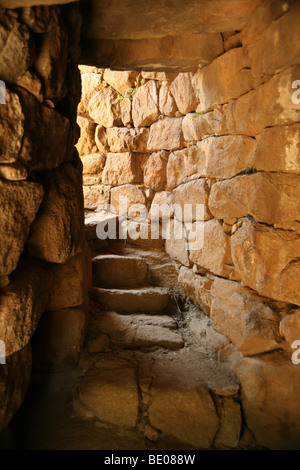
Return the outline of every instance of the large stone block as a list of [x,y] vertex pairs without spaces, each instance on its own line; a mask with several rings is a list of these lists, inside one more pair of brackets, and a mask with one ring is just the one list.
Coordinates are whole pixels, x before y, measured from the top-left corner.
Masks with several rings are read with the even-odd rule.
[[30,182],[13,182],[0,180],[1,231],[0,242],[0,274],[1,276],[10,274],[17,266],[19,258],[23,250],[30,231],[30,227],[35,218],[44,195],[43,187],[39,184]]
[[130,88],[134,88],[138,73],[137,71],[119,71],[115,70],[105,69],[103,76],[104,81],[107,83],[124,96],[130,92]]
[[25,118],[18,95],[8,89],[6,91],[6,105],[0,105],[0,163],[10,163],[16,161],[22,146],[22,142],[24,131],[24,124]]
[[242,287],[239,283],[219,278],[215,278],[212,286],[210,292],[212,299],[210,314],[212,327],[218,332],[227,337],[230,341],[236,345],[240,352],[244,355],[252,355],[261,353],[279,348],[279,317],[272,308],[265,303],[265,299],[260,299],[257,295],[253,295],[249,289]]
[[[208,208],[209,187],[207,179],[196,179],[186,183],[182,184],[175,188],[172,194],[174,203],[181,207],[182,213],[184,215],[185,208],[183,207],[186,205],[192,205],[191,218],[188,220],[191,221],[202,220],[202,210],[198,211],[197,215],[197,205],[203,205],[203,220],[207,220],[213,218]],[[176,209],[175,211],[175,217],[176,215]]]
[[201,176],[220,179],[231,178],[236,175],[253,167],[254,155],[256,147],[256,140],[249,137],[240,135],[229,136],[209,137],[201,141],[195,146],[189,147],[189,156],[188,160],[195,170]]
[[[225,105],[220,109],[216,108],[212,111],[202,114],[190,113],[186,115],[183,119],[182,125],[183,133],[184,140],[188,142],[193,141],[197,141],[202,140],[203,137],[211,135],[217,136],[220,135],[229,134],[229,132],[226,120],[226,115],[224,109],[227,105]],[[202,106],[199,105],[196,112]]]
[[227,181],[221,181],[212,185],[209,201],[210,210],[216,219],[235,218],[243,217],[249,215],[253,216],[256,221],[265,223],[279,227],[298,220],[300,209],[300,183],[298,175],[290,175],[271,173],[257,173],[249,175],[237,176]]
[[84,217],[83,204],[82,181],[81,173],[70,164],[66,164],[51,172],[49,172],[43,182],[46,193],[38,216],[35,220],[31,227],[31,231],[27,246],[27,252],[32,256],[55,263],[63,263],[77,252],[83,240]]
[[167,181],[166,172],[167,165],[168,159],[168,152],[164,151],[159,151],[161,152],[156,152],[151,154],[148,159],[144,169],[144,183],[146,187],[151,189],[155,191],[161,191],[165,186]]
[[199,307],[208,315],[210,314],[210,310],[211,306],[212,298],[210,291],[213,281],[213,279],[211,279],[206,276],[194,273],[192,269],[182,266],[180,269],[178,280],[179,283],[186,295]]
[[[127,215],[127,211],[131,206],[135,204],[145,206],[146,204],[146,198],[141,186],[132,185],[128,184],[117,187],[111,189],[111,203],[112,207],[116,210],[116,213],[120,213],[125,216]],[[126,203],[126,207],[120,207],[119,202],[119,198],[124,198]],[[141,214],[141,218],[145,218],[146,214]],[[131,215],[129,211],[128,216],[131,219]],[[133,214],[134,218],[136,214]]]
[[118,100],[117,93],[112,87],[109,87],[95,93],[90,100],[88,105],[89,113],[91,117],[97,124],[102,125],[107,128],[116,126],[121,125],[121,119],[120,104]]
[[235,48],[230,50],[214,60],[210,65],[199,71],[196,77],[200,103],[202,111],[206,111],[212,109],[217,105],[226,103],[233,99],[237,98],[255,87],[250,66],[250,62],[246,48]]
[[170,150],[174,150],[182,148],[182,118],[174,118],[166,117],[153,124],[150,128],[150,133],[148,141],[148,151]]
[[160,86],[159,93],[159,107],[160,113],[166,116],[170,117],[174,117],[178,109],[175,102],[174,98],[170,90],[170,86],[165,84]]
[[84,206],[85,209],[93,210],[97,210],[100,206],[107,206],[110,202],[110,192],[111,186],[107,186],[102,184],[95,184],[93,185],[83,186]]
[[82,73],[81,76],[82,87],[82,91],[81,100],[78,106],[78,115],[88,118],[91,118],[89,111],[89,102],[95,93],[104,89],[103,84],[102,78],[103,78],[102,74],[94,73]]
[[190,71],[185,73],[179,73],[179,74],[172,83],[170,87],[170,90],[175,100],[177,107],[181,114],[186,114],[192,111],[195,111],[199,103],[199,100],[196,94],[193,82],[193,75]]
[[189,256],[191,261],[197,265],[217,275],[228,277],[232,270],[232,262],[230,252],[230,238],[223,230],[219,221],[215,219],[212,219],[204,222],[204,241],[202,249],[195,249],[191,250]]
[[145,128],[138,128],[134,129],[130,128],[121,128],[115,127],[107,129],[107,139],[110,152],[147,152],[147,143],[149,135],[149,129]]
[[167,190],[172,190],[173,189],[184,181],[186,177],[191,175],[195,173],[194,168],[189,165],[188,156],[188,149],[183,149],[170,153],[167,166]]
[[287,314],[282,319],[280,323],[280,334],[284,337],[288,344],[291,349],[294,341],[298,341],[300,338],[300,308],[294,309]]
[[299,261],[300,249],[300,238],[296,233],[291,231],[277,230],[267,226],[255,223],[249,219],[243,219],[243,223],[231,237],[231,250],[233,262],[239,273],[244,284],[256,290],[259,294],[279,300],[300,305],[300,297],[299,293],[300,267]]
[[132,108],[132,116],[133,122],[135,127],[140,127],[149,126],[155,122],[158,118],[160,114],[158,106],[158,88],[156,80],[150,80],[144,85],[138,88],[133,97]]
[[107,159],[103,174],[102,180],[104,184],[118,185],[134,183],[141,183],[143,178],[141,166],[141,160],[142,156],[139,154],[133,154],[129,152],[124,153],[107,153]]
[[188,253],[187,234],[184,225],[180,222],[175,219],[167,222],[164,228],[166,234],[165,249],[172,259],[174,259],[178,261],[182,264],[186,266],[190,266],[189,254]]
[[76,145],[80,158],[82,156],[93,154],[98,152],[98,148],[95,141],[95,133],[97,125],[92,121],[86,118],[79,116],[77,118],[77,123],[80,128],[80,137]]
[[34,57],[34,44],[30,36],[29,30],[25,25],[20,23],[13,17],[6,11],[1,12],[0,27],[0,48],[1,52],[0,63],[0,79],[7,83],[15,83],[22,74],[28,69],[29,69]]
[[[260,171],[272,171],[294,173],[300,174],[300,124],[296,123],[294,124],[265,128],[260,135],[254,161],[254,167]],[[271,154],[273,158],[269,158]]]
[[300,435],[300,411],[297,405],[300,391],[300,367],[292,364],[290,358],[285,358],[276,353],[265,355],[260,358],[242,358],[235,368],[235,370],[241,382],[241,398],[244,416],[247,425],[254,435],[258,445],[271,449],[278,450],[299,449]]
[[41,316],[45,309],[51,290],[52,278],[49,267],[44,263],[40,261],[31,259],[21,261],[12,275],[10,284],[1,289],[0,302],[0,324],[1,338],[5,343],[7,356],[11,355],[25,347],[30,342]]
[[87,175],[91,176],[100,177],[104,168],[106,160],[106,155],[102,153],[95,153],[93,154],[89,154],[82,158],[83,170],[83,175]]

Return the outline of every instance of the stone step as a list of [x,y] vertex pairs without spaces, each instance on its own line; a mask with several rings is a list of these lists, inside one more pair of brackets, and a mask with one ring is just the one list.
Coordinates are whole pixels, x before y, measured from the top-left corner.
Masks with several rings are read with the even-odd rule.
[[90,298],[104,310],[109,311],[113,311],[126,313],[145,312],[150,312],[155,313],[164,311],[168,305],[170,299],[168,291],[164,288],[144,287],[137,289],[107,289],[95,287],[90,288]]
[[[237,399],[239,391],[239,381],[232,371],[205,354],[184,349],[168,352],[161,350],[152,352],[130,351],[121,351],[117,354],[105,353],[97,356],[97,362],[88,369],[79,386],[73,402],[75,413],[80,417],[97,419],[105,423],[139,429],[149,439],[153,441],[170,436],[180,442],[197,449],[226,448],[234,448],[238,445],[241,428],[241,409]],[[143,413],[138,412],[142,409]]]
[[104,333],[108,335],[111,341],[116,347],[128,349],[134,349],[150,347],[160,347],[174,350],[183,347],[184,342],[181,336],[177,330],[177,324],[175,320],[169,316],[165,315],[149,315],[145,314],[121,315],[115,312],[99,312],[93,315],[94,321],[92,327],[92,336],[96,337]]
[[93,259],[93,285],[106,288],[134,288],[136,287],[145,286],[147,281],[148,267],[146,262],[140,258],[132,256],[123,256],[111,254],[99,255]]

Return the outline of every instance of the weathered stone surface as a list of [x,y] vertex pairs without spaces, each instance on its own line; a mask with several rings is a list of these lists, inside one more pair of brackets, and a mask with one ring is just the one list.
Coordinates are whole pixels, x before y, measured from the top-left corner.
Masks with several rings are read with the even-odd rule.
[[[197,205],[200,204],[204,206],[203,215],[205,220],[211,219],[212,216],[208,208],[208,204],[209,188],[207,180],[203,179],[196,179],[184,184],[182,184],[175,189],[172,194],[173,196],[173,202],[181,207],[182,213],[184,216],[184,205],[188,204],[192,206],[191,217],[189,217],[188,221],[202,220],[202,211],[197,213]],[[176,209],[175,211],[175,217],[176,215]],[[187,212],[186,216],[187,218],[188,214]]]
[[[270,127],[263,130],[258,141],[258,146],[255,154],[254,165],[257,170],[262,171],[273,171],[295,173],[300,174],[300,125],[296,123],[285,126]],[[269,158],[271,154],[273,158]]]
[[15,83],[18,79],[31,65],[34,54],[34,46],[29,33],[28,29],[24,24],[20,24],[16,19],[8,15],[6,11],[1,13],[0,28],[0,50],[2,51],[0,59],[0,79],[7,83]]
[[82,158],[83,170],[83,175],[98,176],[100,177],[104,168],[106,160],[106,155],[102,153],[95,153],[93,154],[89,154]]
[[[197,85],[202,111],[206,111],[211,109],[217,105],[226,103],[235,98],[237,98],[255,87],[250,67],[250,61],[248,57],[246,48],[236,48],[229,51],[217,58],[209,65],[198,72]],[[214,83],[213,87],[210,85]],[[189,109],[191,112],[193,109]]]
[[40,184],[29,182],[10,182],[1,180],[0,183],[1,228],[1,232],[0,243],[1,247],[0,252],[0,275],[7,275],[16,269],[19,258],[24,248],[25,243],[28,237],[31,225],[35,217],[44,195],[44,190]]
[[217,406],[218,412],[220,419],[220,425],[216,436],[214,442],[214,446],[218,449],[227,448],[235,448],[239,445],[241,427],[242,423],[241,408],[237,398],[229,397],[219,397],[214,394],[214,401]]
[[197,265],[217,275],[224,276],[228,276],[233,268],[229,268],[232,263],[230,252],[230,237],[222,231],[222,227],[218,220],[213,219],[204,222],[204,241],[202,249],[194,250],[190,250],[190,260]]
[[110,290],[93,287],[90,290],[91,297],[95,302],[100,304],[106,311],[114,311],[127,313],[142,312],[154,312],[163,311],[167,306],[169,299],[168,292],[162,288],[152,288],[148,287],[137,289],[110,289]]
[[121,125],[120,112],[120,105],[117,98],[117,93],[110,87],[105,88],[101,91],[96,92],[92,97],[89,102],[88,108],[89,110],[89,114],[92,118],[98,124],[102,125],[107,128],[116,126]]
[[210,312],[212,297],[210,291],[213,280],[206,276],[197,274],[192,271],[193,270],[183,266],[180,269],[179,274],[178,281],[187,296],[209,316]]
[[97,144],[96,146],[95,138],[96,124],[92,121],[86,118],[79,116],[77,118],[77,123],[80,128],[80,137],[76,145],[76,147],[80,156],[91,155],[89,154],[97,153],[98,149]]
[[216,135],[216,136],[230,133],[227,124],[226,119],[226,115],[223,108],[226,108],[227,105],[225,105],[220,109],[217,108],[212,111],[202,114],[201,110],[201,103],[196,111],[201,114],[191,113],[184,116],[182,124],[183,134],[184,140],[188,142],[193,141],[197,141],[202,140],[203,137],[210,135]]
[[[248,45],[249,56],[251,60],[252,72],[254,76],[262,77],[274,74],[291,65],[295,65],[299,63],[298,59],[300,52],[298,39],[296,33],[296,27],[300,12],[300,6],[296,3],[294,4],[286,4],[286,13],[274,19],[270,26],[260,35],[259,39]],[[271,9],[280,9],[279,5],[274,2]],[[282,8],[285,6],[282,4]]]
[[89,102],[92,97],[95,93],[99,91],[103,91],[104,87],[103,88],[102,74],[97,73],[88,73],[81,73],[82,91],[81,100],[78,106],[78,115],[88,118],[92,118],[89,114]]
[[69,119],[59,113],[53,109],[41,105],[36,98],[24,89],[18,88],[18,92],[22,106],[25,119],[25,128],[20,156],[24,162],[30,169],[39,171],[58,167],[61,163],[72,159],[74,150],[73,133]]
[[190,266],[190,263],[188,253],[188,245],[186,240],[187,236],[184,225],[180,222],[175,219],[167,222],[164,228],[166,233],[165,248],[166,251],[172,259],[174,259],[178,261],[182,264],[186,266]]
[[95,142],[99,151],[102,152],[107,152],[109,151],[109,147],[107,141],[107,135],[106,128],[103,126],[99,125],[96,127],[95,136]]
[[244,415],[247,425],[254,435],[258,444],[271,449],[299,449],[300,429],[299,425],[300,419],[299,408],[294,405],[298,402],[300,381],[299,378],[300,370],[298,366],[292,364],[289,358],[284,358],[277,354],[269,354],[259,358],[242,358],[235,368],[235,370],[241,382],[241,397]]
[[17,162],[10,164],[0,164],[0,177],[10,181],[19,181],[26,180],[28,175],[28,173],[26,169],[21,163]]
[[75,367],[78,363],[79,355],[82,349],[85,331],[86,316],[84,311],[79,308],[69,308],[60,310],[46,311],[43,315],[39,324],[35,335],[33,351],[35,359],[35,365],[39,368],[44,368],[48,370],[62,370]]
[[[172,192],[165,191],[155,193],[150,210],[151,221],[156,222],[162,219],[162,217],[169,218],[174,217],[173,202],[173,197]],[[160,212],[157,211],[158,206],[160,207]]]
[[218,278],[215,278],[212,286],[210,292],[212,299],[211,309],[210,313],[212,325],[214,329],[225,336],[236,345],[243,355],[252,355],[261,353],[279,348],[279,317],[264,301],[257,296],[253,295],[249,289],[242,287],[236,282]]
[[28,346],[8,357],[7,356],[6,364],[0,366],[0,430],[4,429],[21,406],[26,394],[30,378],[32,358],[30,344]]
[[101,206],[105,206],[109,204],[110,200],[110,188],[112,187],[100,184],[96,184],[92,186],[83,186],[84,206],[85,209],[94,210],[98,209]]
[[24,121],[25,119],[20,101],[18,95],[6,88],[6,105],[0,105],[0,163],[8,163],[16,161],[16,160],[21,149],[24,130]]
[[231,238],[231,250],[233,262],[241,276],[244,284],[254,289],[262,295],[276,299],[300,305],[300,300],[298,287],[299,283],[299,269],[300,239],[298,235],[292,232],[280,230],[274,230],[273,228],[255,223],[248,219],[243,219],[243,223],[237,230]]
[[237,176],[227,181],[216,182],[212,187],[209,200],[209,206],[212,213],[216,219],[242,217],[249,215],[253,216],[256,221],[265,223],[279,227],[283,224],[292,222],[298,220],[300,209],[300,183],[298,175],[290,175],[271,173],[256,173],[251,175]]
[[188,159],[188,149],[183,149],[170,153],[167,166],[167,189],[171,190],[180,184],[185,180],[186,176],[190,176],[193,172],[193,166],[190,170]]
[[67,260],[64,264],[53,264],[51,267],[54,279],[52,291],[47,306],[47,310],[57,310],[79,306],[86,300],[88,290],[91,284],[91,253],[85,245],[81,252]]
[[40,261],[39,260],[22,260],[17,268],[12,275],[10,284],[1,289],[0,304],[0,309],[1,339],[5,342],[7,357],[22,349],[30,342],[39,320],[45,309],[51,289],[52,277],[48,266]]
[[149,126],[155,122],[159,118],[158,97],[158,88],[156,80],[150,80],[144,85],[138,88],[133,97],[132,108],[132,116],[133,122],[135,127],[140,127]]
[[182,131],[181,126],[182,122],[182,118],[172,118],[166,117],[153,124],[150,128],[150,133],[148,141],[148,151],[173,150],[180,149],[182,145]]
[[126,128],[122,128],[115,127],[107,129],[107,135],[108,145],[110,149],[110,152],[142,152],[147,151],[147,142],[149,135],[149,129],[145,128],[136,129]]
[[126,153],[108,153],[105,167],[103,173],[102,181],[106,184],[117,185],[132,183],[141,183],[143,178],[142,173],[140,162],[140,155],[128,152]]
[[137,287],[145,284],[148,269],[147,264],[144,260],[136,257],[128,257],[116,255],[99,255],[93,259],[93,283],[96,285],[107,288],[111,287],[118,288],[118,287],[123,288]]
[[256,141],[246,136],[238,135],[233,136],[209,137],[189,148],[189,157],[188,162],[191,168],[193,165],[195,172],[202,176],[221,179],[230,178],[253,167],[254,155],[256,145]]
[[292,98],[293,90],[291,86],[294,81],[298,79],[300,72],[300,66],[294,66],[286,69],[282,72],[273,76],[270,80],[242,96],[232,103],[226,110],[229,121],[233,120],[231,124],[236,132],[251,136],[259,134],[266,127],[292,123],[299,121],[299,105],[293,103]]
[[293,342],[300,339],[300,309],[294,309],[288,314],[283,317],[280,323],[280,334],[285,338],[291,348]]
[[75,411],[83,417],[95,417],[105,422],[120,426],[135,427],[138,416],[139,401],[137,385],[135,377],[135,370],[133,366],[121,359],[110,357],[104,357],[103,360],[96,363],[96,367],[90,368],[85,375],[81,383],[75,403]]
[[36,97],[40,103],[42,103],[44,99],[42,91],[42,84],[40,79],[34,74],[28,71],[27,71],[17,80],[16,85],[25,88],[25,89]]
[[[40,34],[45,32],[48,30],[53,13],[53,9],[52,9],[47,6],[41,5],[39,6],[33,6],[35,7],[26,6],[22,8],[21,13],[22,22],[23,22],[31,29],[36,33]],[[13,6],[9,8],[14,8]]]
[[178,109],[173,96],[170,90],[170,87],[166,85],[161,85],[159,91],[159,109],[160,113],[166,116],[170,117],[174,117],[176,112]]
[[[134,218],[138,215],[138,217],[144,219],[146,215],[144,214],[137,214],[136,215],[134,209],[130,213],[129,208],[133,205],[137,204],[145,206],[146,202],[146,198],[144,193],[141,187],[133,185],[127,185],[116,187],[111,189],[111,204],[116,211],[116,212],[129,217],[127,218]],[[122,204],[120,208],[119,199],[120,197],[125,199],[125,206],[122,200]]]
[[129,99],[123,99],[120,103],[120,105],[121,119],[124,126],[129,126],[133,125],[132,118],[132,101]]
[[144,183],[146,187],[154,190],[155,191],[161,191],[165,186],[167,181],[166,176],[166,170],[168,158],[168,152],[164,151],[159,151],[161,152],[156,152],[151,154],[148,159],[144,169]]
[[83,205],[82,182],[81,173],[70,164],[66,164],[59,168],[48,173],[46,178],[43,183],[46,190],[46,194],[38,216],[35,220],[31,227],[31,231],[27,246],[27,250],[30,255],[39,258],[55,263],[64,263],[69,257],[74,255],[78,250],[83,238],[83,229],[84,225],[83,214]]
[[48,29],[41,38],[37,58],[35,62],[35,68],[43,81],[44,98],[55,101],[59,101],[66,95],[67,91],[66,77],[68,54],[68,39],[66,27],[57,10],[55,10],[52,15],[51,22]]
[[[134,71],[119,71],[115,70],[105,69],[103,76],[103,79],[111,86],[117,91],[124,96],[128,94],[130,88],[134,88],[135,84],[138,74],[138,72]],[[127,90],[127,94],[126,93]]]
[[193,85],[193,75],[190,71],[185,73],[180,73],[175,79],[170,86],[170,90],[175,100],[177,107],[181,114],[186,114],[192,111],[196,110],[199,101],[196,95],[195,89]]

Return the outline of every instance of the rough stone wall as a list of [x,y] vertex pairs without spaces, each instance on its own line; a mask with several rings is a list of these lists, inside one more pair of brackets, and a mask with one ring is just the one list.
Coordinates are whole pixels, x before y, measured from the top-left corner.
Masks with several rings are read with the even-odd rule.
[[180,264],[179,281],[186,294],[209,315],[213,328],[228,338],[241,352],[241,360],[234,367],[241,381],[241,398],[245,420],[260,445],[273,448],[289,448],[299,444],[300,428],[300,409],[296,404],[299,391],[300,365],[292,364],[293,340],[300,340],[300,261],[299,213],[300,189],[299,175],[300,171],[300,103],[295,98],[294,82],[300,78],[298,33],[297,28],[300,14],[299,3],[290,6],[275,1],[273,9],[268,2],[256,10],[243,30],[234,34],[224,34],[224,52],[209,64],[193,73],[174,74],[159,72],[114,72],[110,70],[82,68],[83,96],[79,108],[81,136],[77,147],[82,158],[85,207],[89,211],[110,202],[115,206],[119,195],[127,196],[131,203],[145,203],[149,209],[152,203],[201,203],[205,204],[204,245],[202,250],[188,251],[184,240],[167,240],[164,249]]
[[6,364],[0,364],[0,430],[4,428],[20,406],[26,391],[30,375],[32,358],[31,346],[34,333],[36,341],[35,350],[38,364],[51,366],[55,368],[72,366],[76,364],[83,339],[85,320],[85,308],[89,278],[86,265],[87,251],[84,240],[83,221],[82,164],[74,147],[79,135],[76,120],[78,102],[80,98],[80,75],[76,64],[78,59],[81,18],[79,9],[74,5],[63,7],[29,7],[12,10],[0,9],[0,79],[6,84],[6,104],[0,104],[0,212],[1,224],[0,247],[0,340],[4,341],[6,349]]

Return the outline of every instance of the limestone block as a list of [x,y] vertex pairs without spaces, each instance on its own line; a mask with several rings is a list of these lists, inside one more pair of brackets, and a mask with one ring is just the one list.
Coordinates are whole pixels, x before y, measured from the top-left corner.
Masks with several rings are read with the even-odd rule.
[[24,130],[24,124],[25,118],[18,95],[6,88],[6,105],[0,105],[0,163],[10,163],[16,161],[16,160],[21,149]]
[[[203,137],[210,135],[219,135],[228,134],[229,132],[226,120],[226,115],[224,109],[226,105],[220,109],[217,108],[213,110],[203,114],[190,113],[184,116],[182,124],[183,134],[184,140],[188,142],[193,141],[197,141],[202,140]],[[196,111],[201,112],[198,108],[201,108],[201,103]]]
[[60,310],[46,311],[43,315],[37,329],[34,340],[33,348],[33,352],[35,359],[35,364],[39,369],[43,368],[57,371],[75,367],[78,363],[79,355],[82,349],[85,334],[86,314],[81,308],[67,308]]
[[51,290],[52,278],[49,267],[44,263],[40,261],[31,259],[27,259],[21,261],[17,268],[12,275],[10,284],[1,289],[0,304],[0,322],[1,340],[5,341],[6,349],[6,354],[9,356],[22,349],[30,342],[41,316],[45,309],[49,296]]
[[[257,170],[262,171],[272,171],[294,173],[300,174],[300,124],[295,123],[295,124],[270,127],[263,130],[259,138],[257,149],[255,154],[254,165]],[[269,158],[271,154],[273,158]]]
[[16,85],[24,88],[36,97],[40,103],[42,103],[44,99],[42,91],[42,84],[40,78],[36,75],[28,71],[27,71],[17,80]]
[[43,184],[45,188],[46,192],[38,217],[35,220],[31,227],[31,231],[27,246],[27,250],[30,255],[48,261],[55,263],[63,263],[77,252],[83,239],[83,229],[84,225],[83,214],[83,203],[82,182],[81,173],[70,164],[66,164],[48,173]]
[[230,274],[231,270],[230,266],[232,263],[230,252],[230,238],[222,229],[222,227],[219,221],[215,219],[212,219],[204,222],[204,241],[202,249],[195,249],[190,251],[190,260],[197,265],[217,275],[226,277]]
[[103,79],[102,74],[96,73],[82,73],[81,75],[82,87],[82,91],[81,100],[78,106],[78,115],[88,118],[92,118],[89,114],[89,102],[95,93],[99,91],[103,91],[104,87],[103,86]]
[[150,133],[148,141],[148,151],[171,150],[176,150],[182,148],[182,118],[174,118],[166,117],[153,124],[150,128]]
[[108,205],[110,202],[110,192],[111,186],[100,184],[94,184],[93,186],[87,185],[89,186],[83,186],[84,206],[85,209],[93,210],[97,210],[99,207]]
[[95,133],[95,142],[98,149],[98,151],[103,152],[105,152],[104,153],[109,151],[109,147],[107,141],[107,134],[106,129],[105,127],[101,125],[97,125]]
[[91,117],[97,124],[102,125],[107,128],[116,126],[121,125],[121,120],[120,105],[117,98],[117,92],[110,87],[109,87],[95,93],[90,100],[88,105],[89,113]]
[[170,87],[170,90],[175,100],[177,107],[181,114],[186,114],[192,111],[195,111],[199,102],[199,100],[196,95],[196,91],[193,85],[193,74],[190,72],[186,72],[184,73],[179,73],[178,75],[172,83]]
[[184,181],[186,177],[191,175],[195,172],[196,174],[196,169],[192,166],[189,165],[188,156],[188,149],[183,149],[170,153],[167,166],[167,190],[172,190],[173,189]]
[[243,223],[231,237],[231,250],[233,262],[239,273],[242,279],[244,284],[254,289],[260,294],[269,297],[298,305],[300,305],[299,288],[299,268],[300,240],[298,235],[294,232],[279,230],[263,225],[254,222],[249,219],[243,219]]
[[[111,204],[114,208],[118,214],[122,214],[126,215],[126,210],[128,210],[132,205],[137,204],[144,206],[146,205],[146,198],[144,193],[141,187],[133,185],[128,184],[117,187],[111,189]],[[126,199],[126,207],[120,207],[119,202],[120,197]],[[145,218],[145,215],[141,214],[141,218]],[[128,217],[131,218],[131,213],[128,213]],[[135,214],[132,214],[132,217],[135,218]]]
[[21,13],[21,18],[24,23],[37,34],[45,33],[48,30],[53,13],[53,9],[52,9],[45,5],[33,6],[35,7],[26,6],[22,8]]
[[[207,220],[213,218],[208,208],[209,187],[206,179],[201,178],[182,184],[175,188],[172,194],[174,204],[178,204],[181,208],[183,216],[184,214],[184,205],[191,205],[192,207],[191,217],[189,221],[201,220],[203,219],[199,219],[199,214],[201,218],[202,211],[199,211],[197,216],[197,205],[203,205],[203,214],[204,219],[203,220]],[[175,211],[175,217],[176,215],[176,209]],[[187,209],[186,211],[187,215],[188,215]]]
[[129,99],[123,99],[120,103],[120,105],[121,119],[124,126],[129,126],[133,125],[132,118],[132,101]]
[[134,127],[140,127],[149,126],[155,122],[158,118],[160,114],[158,106],[158,91],[157,82],[154,80],[150,80],[144,85],[138,88],[133,97],[132,106],[132,116]]
[[182,266],[179,272],[178,282],[187,296],[199,307],[208,315],[210,314],[210,310],[211,306],[212,298],[210,291],[213,280],[204,275],[194,273],[192,269]]
[[170,90],[170,87],[166,85],[161,85],[159,91],[159,109],[160,113],[166,116],[170,117],[174,117],[176,112],[178,109],[173,96]]
[[67,260],[64,264],[53,264],[51,268],[53,275],[54,281],[51,295],[47,304],[47,310],[58,310],[78,306],[84,303],[87,297],[88,288],[91,284],[91,254],[87,246],[84,246],[81,252]]
[[136,79],[137,79],[138,73],[137,71],[124,71],[126,70],[119,71],[115,70],[105,69],[103,76],[103,78],[107,83],[124,96],[126,95],[126,91],[130,89],[130,88],[134,88]]
[[79,116],[77,118],[77,123],[80,128],[80,137],[76,145],[78,152],[80,157],[83,156],[92,154],[97,153],[98,149],[95,140],[95,136],[96,124],[92,121],[86,118]]
[[104,184],[118,185],[134,183],[138,183],[142,182],[143,176],[140,162],[141,162],[141,154],[133,154],[129,152],[125,153],[108,153],[105,168],[104,168],[102,180]]
[[272,308],[267,305],[264,300],[252,294],[249,289],[241,287],[239,283],[219,278],[215,278],[210,291],[212,301],[210,314],[212,327],[218,332],[227,337],[230,341],[236,345],[240,352],[244,355],[252,355],[261,353],[279,348],[279,317]]
[[130,128],[122,128],[115,127],[107,129],[107,139],[110,152],[143,152],[147,151],[147,143],[149,135],[149,129],[145,128],[138,128],[134,129]]
[[260,358],[244,358],[240,360],[235,369],[241,383],[241,398],[244,415],[247,425],[255,436],[258,445],[271,449],[278,450],[299,449],[300,429],[299,425],[300,419],[300,414],[299,409],[295,404],[297,403],[300,391],[300,368],[296,365],[292,364],[290,358],[283,358],[276,353],[265,355]]
[[272,173],[259,173],[241,176],[237,176],[227,181],[223,181],[213,184],[210,195],[209,204],[210,210],[216,219],[242,217],[249,215],[253,216],[257,222],[262,222],[279,227],[283,224],[292,222],[298,220],[300,209],[300,183],[298,175],[288,175]]
[[167,221],[165,227],[163,227],[166,233],[165,249],[172,259],[174,259],[178,261],[182,264],[186,266],[190,266],[190,263],[188,253],[188,246],[186,238],[187,236],[184,225],[180,222],[175,219],[173,220]]
[[105,165],[106,159],[106,155],[103,153],[95,153],[84,156],[82,159],[83,169],[83,175],[97,176],[101,175]]
[[34,55],[34,46],[28,29],[24,24],[20,24],[17,20],[4,11],[5,12],[1,12],[0,29],[0,50],[2,51],[0,61],[0,79],[8,84],[12,84],[16,82],[20,76],[24,74],[31,66]]
[[19,258],[23,250],[30,231],[30,227],[36,216],[36,214],[44,196],[44,192],[43,188],[40,184],[29,182],[13,182],[0,180],[0,203],[1,223],[0,252],[0,274],[1,276],[10,274],[17,266]]
[[27,179],[28,175],[28,173],[25,167],[19,162],[14,162],[16,163],[8,164],[0,164],[0,177],[7,180],[12,181],[22,181]]
[[154,190],[155,191],[161,191],[165,187],[167,179],[166,178],[166,170],[168,158],[168,152],[164,151],[159,151],[161,152],[156,152],[151,154],[148,159],[144,169],[144,183],[146,187]]

